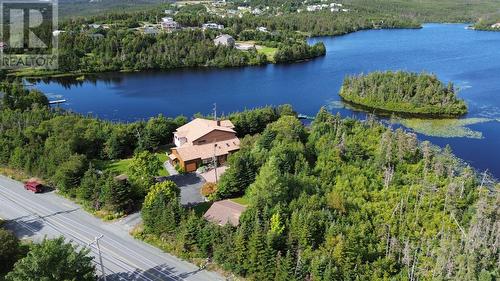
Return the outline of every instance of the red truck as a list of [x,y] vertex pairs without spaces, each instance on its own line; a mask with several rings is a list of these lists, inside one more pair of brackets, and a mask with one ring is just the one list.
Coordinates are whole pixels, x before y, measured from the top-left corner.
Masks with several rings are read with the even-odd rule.
[[35,193],[39,193],[43,192],[43,185],[36,181],[30,180],[25,183],[24,186],[26,190],[30,190],[34,192]]

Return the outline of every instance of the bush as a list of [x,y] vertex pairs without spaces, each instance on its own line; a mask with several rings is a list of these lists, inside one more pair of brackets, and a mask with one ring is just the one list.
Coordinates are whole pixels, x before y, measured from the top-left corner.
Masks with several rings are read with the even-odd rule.
[[21,247],[19,241],[15,235],[11,232],[0,228],[0,275],[7,273],[11,270],[14,264],[20,256],[21,252]]
[[181,174],[185,174],[186,173],[185,169],[178,164],[176,164],[175,167],[176,171]]
[[215,183],[208,182],[204,184],[201,189],[201,194],[205,197],[209,197],[209,196],[217,191],[217,184]]
[[78,250],[70,243],[66,243],[62,237],[52,240],[45,240],[39,244],[34,244],[28,255],[17,262],[14,267],[13,271],[8,274],[5,279],[11,281],[51,280],[72,280],[91,281],[96,280],[95,268],[92,262],[93,257],[89,256],[89,249]]

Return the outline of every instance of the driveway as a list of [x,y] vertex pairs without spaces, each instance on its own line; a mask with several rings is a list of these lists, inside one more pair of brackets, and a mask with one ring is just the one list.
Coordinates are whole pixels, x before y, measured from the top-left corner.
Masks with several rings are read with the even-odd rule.
[[163,164],[169,175],[174,176],[172,175],[177,175],[179,174],[176,169],[172,165],[169,161],[164,162]]
[[171,180],[177,184],[181,191],[181,204],[186,205],[199,203],[205,201],[200,192],[201,188],[205,182],[204,179],[195,173],[188,173],[184,174],[173,175],[165,178]]
[[[219,166],[221,167],[217,167],[217,169],[212,169],[200,174],[200,175],[206,182],[215,183],[221,178],[222,174],[226,171],[228,167],[226,166]],[[217,173],[217,177],[216,175]]]
[[[113,280],[187,280],[198,281],[225,280],[222,276],[205,270],[201,270],[196,266],[166,253],[150,245],[135,239],[129,235],[127,229],[139,217],[130,217],[130,221],[124,220],[121,225],[114,223],[104,222],[86,212],[78,205],[52,192],[35,194],[23,188],[23,184],[0,176],[0,216],[6,220],[6,227],[14,231],[18,237],[39,241],[46,236],[50,238],[63,236],[74,244],[85,248],[96,237],[103,235],[100,244],[105,272],[108,281]],[[186,182],[188,186],[194,186],[196,182],[190,182],[189,177],[180,181]],[[101,275],[100,267],[96,258],[92,261],[96,264],[97,273]],[[91,246],[91,255],[97,257],[97,250]]]

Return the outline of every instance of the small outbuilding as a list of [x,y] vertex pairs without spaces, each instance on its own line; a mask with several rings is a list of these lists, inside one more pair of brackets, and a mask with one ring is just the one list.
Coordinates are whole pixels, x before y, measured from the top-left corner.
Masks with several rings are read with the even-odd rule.
[[212,204],[212,205],[203,216],[206,220],[219,225],[222,226],[226,225],[228,223],[236,227],[239,223],[239,219],[242,213],[246,210],[246,206],[237,203],[230,200],[221,200],[223,201],[218,201]]
[[214,44],[217,46],[221,45],[229,47],[231,47],[231,48],[235,46],[235,39],[231,36],[227,34],[223,34],[218,36],[214,39]]

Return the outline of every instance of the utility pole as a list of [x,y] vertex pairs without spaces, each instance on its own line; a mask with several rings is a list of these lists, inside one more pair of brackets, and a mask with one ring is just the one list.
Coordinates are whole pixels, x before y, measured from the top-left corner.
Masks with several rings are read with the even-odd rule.
[[[218,181],[217,170],[217,158],[216,154],[217,142],[215,139],[214,147],[213,162],[215,177],[215,183],[219,182]],[[217,107],[216,103],[212,104],[214,105],[213,109],[214,115],[214,122],[215,120],[217,124],[215,125],[218,125],[217,120]]]
[[215,183],[219,182],[218,181],[217,168],[217,160],[216,153],[217,143],[214,143],[214,148],[213,161],[215,177]]
[[88,244],[90,246],[94,243],[96,243],[97,248],[98,252],[100,265],[101,269],[102,275],[103,280],[106,281],[106,276],[103,264],[101,252],[99,244],[99,240],[103,238],[103,237],[102,233],[99,237],[95,237],[95,240]]

